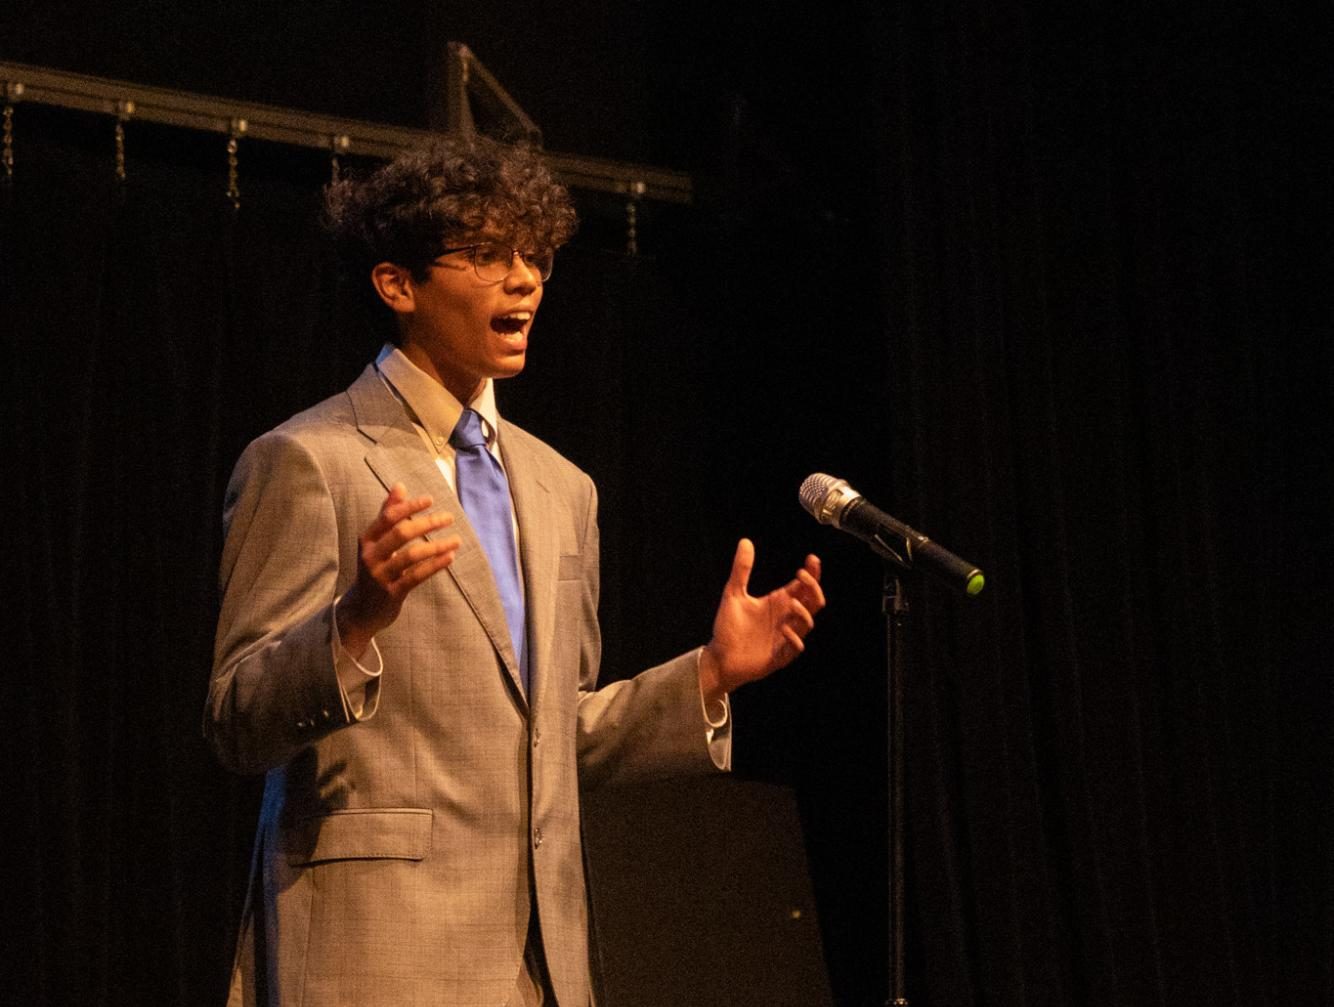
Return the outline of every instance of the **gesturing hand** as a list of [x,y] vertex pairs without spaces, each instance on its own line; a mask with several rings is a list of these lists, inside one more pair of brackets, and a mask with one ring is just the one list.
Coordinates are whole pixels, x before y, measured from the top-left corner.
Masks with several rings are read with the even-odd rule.
[[359,659],[375,634],[394,622],[408,593],[452,562],[461,542],[458,535],[429,540],[420,538],[425,534],[451,525],[455,518],[448,512],[420,514],[432,505],[432,497],[424,495],[409,499],[403,483],[397,483],[390,490],[376,518],[359,538],[358,568],[355,581],[338,603],[336,614],[339,636],[344,648]]
[[758,598],[747,593],[756,550],[751,540],[743,539],[738,543],[731,572],[715,617],[712,639],[705,648],[700,662],[701,689],[706,700],[712,701],[750,681],[760,679],[791,662],[805,648],[804,638],[814,626],[814,617],[825,605],[825,598],[819,582],[821,565],[816,555],[807,556],[804,565],[790,582]]

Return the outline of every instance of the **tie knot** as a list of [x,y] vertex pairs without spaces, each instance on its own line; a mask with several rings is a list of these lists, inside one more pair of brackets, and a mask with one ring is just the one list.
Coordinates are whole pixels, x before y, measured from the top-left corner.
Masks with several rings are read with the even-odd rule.
[[482,429],[480,414],[473,409],[465,409],[450,437],[450,444],[457,450],[466,450],[485,446],[486,438]]

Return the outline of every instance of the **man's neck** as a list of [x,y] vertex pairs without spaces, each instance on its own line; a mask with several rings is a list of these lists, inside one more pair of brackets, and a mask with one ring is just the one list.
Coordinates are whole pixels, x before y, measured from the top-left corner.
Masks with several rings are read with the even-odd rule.
[[405,340],[399,347],[403,353],[411,362],[450,392],[461,403],[466,406],[471,405],[481,393],[485,384],[485,380],[455,372],[437,365],[436,361],[418,346]]

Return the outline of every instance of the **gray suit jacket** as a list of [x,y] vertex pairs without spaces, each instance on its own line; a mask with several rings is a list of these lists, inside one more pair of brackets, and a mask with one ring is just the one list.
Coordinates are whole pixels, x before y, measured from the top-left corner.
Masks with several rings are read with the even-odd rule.
[[[599,567],[595,488],[588,477],[546,445],[514,425],[502,423],[500,442],[517,512],[531,654],[531,696],[523,695],[503,610],[483,552],[454,495],[400,404],[370,366],[346,392],[313,407],[250,444],[237,465],[226,495],[221,612],[204,729],[219,759],[232,770],[267,773],[249,897],[234,967],[230,1003],[281,1005],[503,1005],[521,966],[532,904],[537,907],[551,980],[561,1007],[583,1007],[590,1002],[587,903],[582,855],[578,786],[714,769],[705,741],[693,654],[594,692],[601,650],[597,619]],[[395,481],[453,511],[463,543],[452,565],[410,594],[397,621],[377,637],[386,670],[368,690],[361,720],[346,712],[331,658],[331,604],[355,576],[358,541]]]

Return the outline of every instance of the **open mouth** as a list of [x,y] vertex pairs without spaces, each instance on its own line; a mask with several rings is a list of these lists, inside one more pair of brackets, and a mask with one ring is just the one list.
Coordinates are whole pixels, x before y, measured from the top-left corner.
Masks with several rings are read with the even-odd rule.
[[494,332],[504,335],[515,335],[521,333],[531,320],[532,316],[531,312],[518,312],[512,314],[496,317],[491,320],[491,326]]

